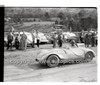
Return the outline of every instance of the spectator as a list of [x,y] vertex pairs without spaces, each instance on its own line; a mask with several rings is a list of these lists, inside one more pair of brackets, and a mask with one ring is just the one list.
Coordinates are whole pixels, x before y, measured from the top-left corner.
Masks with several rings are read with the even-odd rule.
[[79,37],[80,39],[80,43],[82,43],[82,38],[80,33]]
[[32,46],[34,49],[35,45],[35,36],[33,31],[31,32],[32,36],[32,41],[33,39]]
[[96,47],[98,45],[98,41],[96,37]]
[[85,42],[83,43],[85,43],[85,47],[89,47],[89,36],[88,32],[85,36],[85,40],[84,38]]
[[54,33],[53,38],[53,48],[55,48],[57,44],[57,37],[58,37],[57,33]]
[[91,46],[94,47],[95,45],[95,33],[92,33],[91,38]]
[[15,39],[15,45],[16,49],[19,49],[20,39],[20,34],[17,34],[16,38]]
[[36,34],[37,43],[37,47],[39,47],[40,39],[38,31]]
[[80,40],[82,44],[84,41],[84,35],[83,30],[80,35]]
[[22,35],[20,35],[20,38],[19,49],[22,50],[23,40]]
[[20,42],[20,49],[22,50],[26,50],[27,46],[27,37],[25,33],[26,32],[23,32]]
[[62,47],[62,38],[63,38],[61,34],[58,34],[58,43],[59,47]]
[[13,32],[10,32],[7,37],[8,42],[7,43],[7,51],[9,48],[9,46],[12,51],[12,44],[14,37],[12,33]]

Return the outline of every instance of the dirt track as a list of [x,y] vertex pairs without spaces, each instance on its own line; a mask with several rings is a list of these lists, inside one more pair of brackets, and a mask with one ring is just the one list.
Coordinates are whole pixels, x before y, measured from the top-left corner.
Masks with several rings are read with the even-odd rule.
[[[38,53],[37,50],[41,50],[37,48],[35,49],[29,49],[26,51],[22,51],[6,52],[4,53],[5,57],[4,58],[5,62],[4,63],[4,80],[5,82],[12,81],[30,82],[34,82],[36,81],[38,82],[43,81],[47,82],[48,81],[65,82],[79,81],[82,82],[96,82],[97,80],[97,57],[94,58],[91,62],[87,63],[73,64],[69,64],[61,65],[57,67],[53,68],[49,68],[45,66],[40,65],[34,61],[35,57],[37,54]],[[95,46],[94,48],[90,48],[92,49],[96,52],[97,52],[97,48]],[[42,50],[42,45],[41,48]]]

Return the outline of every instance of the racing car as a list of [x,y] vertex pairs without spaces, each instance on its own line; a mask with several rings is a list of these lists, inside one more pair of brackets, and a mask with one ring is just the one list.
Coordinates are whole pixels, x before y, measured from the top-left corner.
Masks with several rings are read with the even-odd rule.
[[77,47],[73,48],[69,47],[71,48],[67,47],[63,47],[65,48],[58,48],[48,49],[40,50],[42,51],[38,53],[36,60],[38,62],[41,64],[47,65],[49,67],[55,67],[59,65],[61,63],[66,64],[64,63],[73,62],[78,62],[76,61],[82,62],[83,61],[90,62],[96,55],[94,51],[88,48],[82,47]]

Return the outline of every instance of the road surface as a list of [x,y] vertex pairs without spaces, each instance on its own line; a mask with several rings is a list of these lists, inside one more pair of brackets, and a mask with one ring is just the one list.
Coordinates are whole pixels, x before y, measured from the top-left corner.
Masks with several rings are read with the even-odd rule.
[[[97,80],[97,56],[90,62],[86,63],[72,64],[59,65],[58,67],[53,68],[49,68],[45,66],[39,64],[34,61],[35,57],[37,54],[38,53],[37,50],[41,50],[37,48],[35,49],[28,49],[28,50],[23,52],[23,51],[6,52],[4,54],[4,81],[7,82],[49,82],[47,81],[52,82],[96,82]],[[97,52],[97,48],[95,46],[94,48],[90,48]],[[34,52],[34,56],[33,54]]]

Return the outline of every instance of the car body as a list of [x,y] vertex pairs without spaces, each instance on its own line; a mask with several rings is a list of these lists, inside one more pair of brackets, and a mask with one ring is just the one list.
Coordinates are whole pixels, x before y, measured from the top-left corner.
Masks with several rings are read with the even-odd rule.
[[37,57],[36,60],[38,62],[41,64],[46,64],[50,67],[55,67],[60,63],[65,63],[70,62],[79,61],[83,60],[90,61],[95,57],[95,52],[92,50],[88,48],[82,47],[72,47],[68,48],[56,48],[50,49],[46,50],[48,49],[41,50],[41,52],[39,52]]
[[[38,35],[40,39],[40,43],[48,43],[49,41],[45,35],[44,33],[40,32],[39,31]],[[37,39],[35,37],[35,43],[37,43]],[[33,34],[36,36],[36,33]]]
[[[45,33],[39,32],[38,34],[40,39],[40,43],[48,43],[48,40],[44,34]],[[32,38],[32,34],[29,32],[25,32],[25,33],[27,37],[27,42],[28,44],[32,44],[33,40]],[[33,34],[35,37],[35,43],[37,43],[36,34],[37,33],[33,33]],[[23,34],[23,32],[20,32],[20,34]]]
[[62,34],[63,34],[65,39],[76,38],[77,37],[74,33],[70,32],[62,32]]

